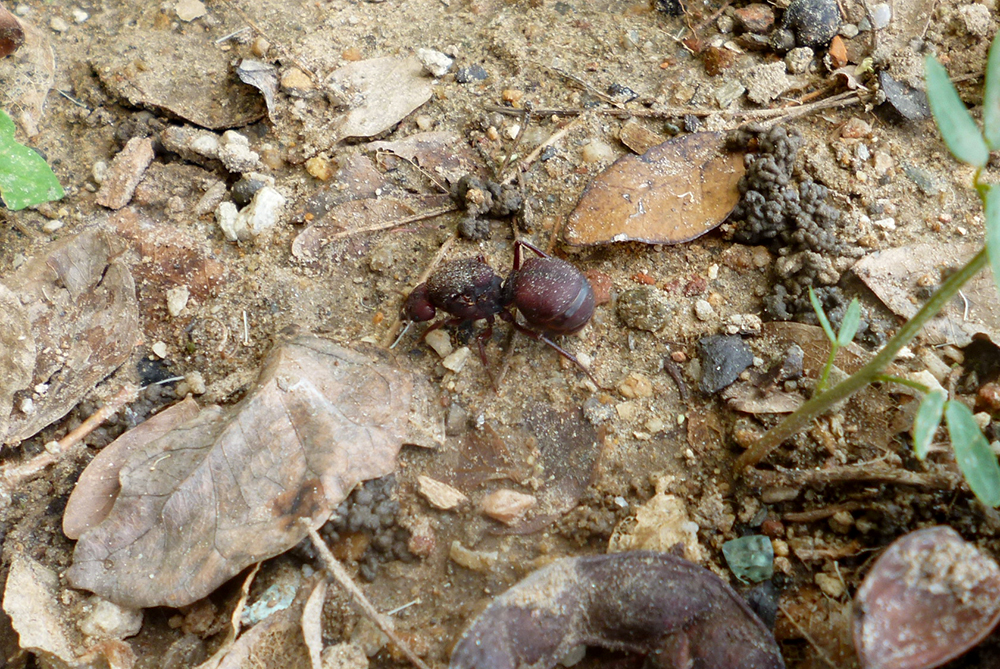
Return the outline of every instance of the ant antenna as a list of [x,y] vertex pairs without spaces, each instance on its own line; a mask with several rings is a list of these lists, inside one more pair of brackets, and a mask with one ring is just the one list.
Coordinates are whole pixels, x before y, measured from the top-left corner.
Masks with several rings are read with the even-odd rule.
[[414,321],[407,320],[405,326],[397,337],[389,347],[390,350],[395,348],[400,342],[407,333],[412,326]]

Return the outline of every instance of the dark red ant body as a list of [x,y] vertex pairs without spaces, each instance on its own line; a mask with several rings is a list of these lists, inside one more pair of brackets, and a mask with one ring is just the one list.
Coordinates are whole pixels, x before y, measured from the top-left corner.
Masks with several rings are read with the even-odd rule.
[[[572,264],[549,255],[528,242],[516,241],[513,270],[504,282],[481,257],[461,259],[445,263],[407,297],[403,309],[403,316],[412,321],[429,321],[441,310],[453,316],[431,325],[420,338],[441,327],[485,319],[488,327],[476,338],[480,356],[488,369],[483,343],[492,336],[493,325],[497,317],[512,324],[517,330],[536,340],[541,341],[578,366],[593,380],[593,376],[577,359],[552,341],[551,336],[573,334],[581,330],[592,317],[595,302],[593,291],[587,278]],[[529,326],[520,325],[509,309],[513,305],[521,313]],[[530,249],[540,257],[522,260],[522,248]]]

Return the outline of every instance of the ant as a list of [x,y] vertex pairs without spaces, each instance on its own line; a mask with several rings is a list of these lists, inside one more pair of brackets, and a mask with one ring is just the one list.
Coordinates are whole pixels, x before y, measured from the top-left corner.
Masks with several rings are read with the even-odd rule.
[[[487,322],[486,329],[476,337],[479,353],[485,367],[489,370],[483,343],[492,336],[494,322],[497,317],[509,323],[518,331],[547,345],[580,368],[599,387],[591,372],[579,362],[577,358],[552,341],[551,336],[575,334],[588,323],[593,313],[595,302],[593,290],[587,278],[572,264],[549,255],[530,243],[519,240],[514,243],[514,265],[506,280],[502,280],[482,256],[455,260],[443,264],[431,274],[426,282],[417,286],[404,301],[403,316],[410,321],[422,322],[432,320],[439,309],[452,316],[430,326],[420,338],[443,326],[461,324],[483,319]],[[509,309],[513,306],[520,311],[528,325],[519,324]],[[534,252],[538,257],[522,259],[524,248]]]

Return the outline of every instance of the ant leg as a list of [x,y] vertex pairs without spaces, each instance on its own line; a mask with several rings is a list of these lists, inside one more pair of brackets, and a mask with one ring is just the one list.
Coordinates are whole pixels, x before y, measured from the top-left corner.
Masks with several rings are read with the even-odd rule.
[[437,322],[428,327],[422,334],[418,341],[424,341],[427,335],[433,331],[445,326],[449,326],[458,325],[464,322],[464,319],[458,318],[451,318],[449,319],[444,319]]
[[590,370],[586,367],[574,356],[554,342],[542,333],[532,330],[522,325],[512,318],[509,321],[516,330],[537,341],[543,342],[558,353],[563,357],[574,364],[587,375],[590,379],[598,388],[603,388],[592,374]]
[[542,258],[549,258],[551,256],[532,244],[522,240],[518,240],[514,242],[514,260],[513,271],[517,272],[520,268],[522,263],[522,247],[526,247],[534,252]]
[[487,324],[485,330],[480,333],[476,338],[478,350],[483,366],[486,371],[494,390],[499,391],[497,383],[487,359],[485,351],[485,346],[484,342],[488,341],[492,337],[495,318],[492,314],[486,317]]

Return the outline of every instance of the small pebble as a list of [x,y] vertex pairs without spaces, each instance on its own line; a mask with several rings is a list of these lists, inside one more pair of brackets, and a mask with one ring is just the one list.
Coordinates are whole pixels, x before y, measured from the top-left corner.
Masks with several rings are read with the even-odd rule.
[[474,571],[489,571],[497,561],[499,557],[498,551],[477,551],[468,549],[463,546],[456,540],[450,545],[449,556],[452,560],[461,566]]
[[446,358],[455,350],[451,343],[450,336],[442,328],[428,332],[424,339],[427,345],[435,351],[441,359]]
[[651,286],[642,286],[623,292],[619,298],[617,308],[618,315],[627,326],[646,331],[654,332],[663,328],[669,320],[672,310],[672,305],[663,291]]
[[714,308],[712,306],[707,300],[699,299],[694,303],[694,313],[696,318],[701,321],[705,322],[713,319],[716,315]]
[[168,313],[173,317],[179,316],[186,306],[190,296],[189,286],[183,285],[166,290],[166,300]]
[[305,166],[308,173],[315,178],[324,181],[331,179],[334,173],[333,167],[330,161],[321,156],[314,156],[306,161]]
[[653,388],[652,383],[648,377],[636,372],[631,372],[618,386],[619,392],[625,397],[630,399],[645,398],[653,396]]
[[143,614],[141,610],[124,608],[95,595],[88,598],[84,610],[86,614],[81,617],[78,623],[78,627],[83,634],[94,639],[122,639],[137,634],[142,626]]
[[537,505],[537,500],[534,496],[507,489],[500,489],[486,496],[481,503],[481,508],[486,515],[494,519],[509,525],[516,523],[523,518],[525,514]]
[[[878,3],[871,6],[872,25],[876,31],[888,27],[892,17],[892,11],[890,5],[886,3]],[[982,9],[987,9],[984,5]]]
[[468,347],[464,346],[453,352],[442,360],[442,365],[447,369],[455,373],[459,373],[464,367],[470,356],[471,352]]
[[593,163],[614,161],[616,155],[615,150],[605,142],[594,139],[584,146],[581,152],[581,157],[584,163],[593,164]]
[[180,21],[189,22],[206,15],[207,11],[205,5],[199,0],[180,0],[176,5],[175,11]]
[[844,593],[844,587],[843,582],[839,579],[824,573],[818,573],[813,577],[816,584],[825,594],[833,599],[839,599]]
[[82,9],[77,7],[72,9],[71,13],[73,17],[74,22],[79,24],[87,21],[90,16],[87,12]]
[[266,56],[270,47],[269,41],[265,38],[261,36],[257,36],[253,41],[251,45],[251,51],[256,57],[261,58]]
[[825,47],[840,29],[841,21],[841,15],[837,0],[792,0],[783,17],[782,27],[794,33],[797,45],[812,47]]
[[52,30],[59,33],[62,33],[68,30],[70,26],[66,21],[59,17],[53,17],[50,21],[49,25]]
[[487,72],[482,66],[476,64],[460,68],[456,74],[456,81],[461,84],[465,84],[485,81],[489,76]]
[[452,510],[468,501],[467,497],[457,489],[443,482],[422,475],[417,477],[418,486],[417,491],[422,496],[435,508],[442,510]]
[[153,354],[157,357],[161,359],[165,359],[167,357],[168,351],[167,345],[161,341],[157,341],[151,346],[151,350]]
[[426,71],[435,77],[442,77],[450,70],[455,60],[444,53],[433,49],[419,48],[415,51],[417,56]]
[[801,74],[807,71],[814,57],[814,50],[808,47],[800,47],[789,50],[785,57],[785,64],[790,74]]
[[698,345],[701,356],[701,367],[702,371],[699,387],[704,394],[712,394],[732,384],[753,362],[753,354],[750,348],[739,335],[716,335],[703,338],[699,341]]

